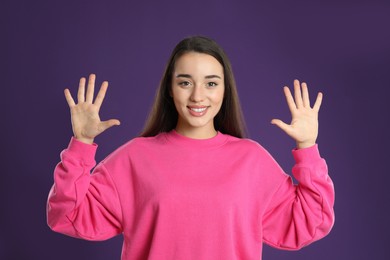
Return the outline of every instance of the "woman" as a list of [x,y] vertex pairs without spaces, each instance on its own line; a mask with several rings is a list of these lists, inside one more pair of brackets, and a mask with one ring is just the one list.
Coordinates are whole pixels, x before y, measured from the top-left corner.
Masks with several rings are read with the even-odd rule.
[[251,140],[244,138],[244,126],[234,80],[230,64],[222,49],[211,39],[197,36],[184,39],[174,49],[162,79],[153,108],[141,137],[136,138],[123,145],[96,166],[91,175],[91,170],[95,165],[94,157],[97,146],[93,143],[96,136],[112,126],[121,124],[115,119],[101,122],[98,113],[107,89],[108,83],[104,81],[93,103],[95,75],[89,77],[87,90],[85,94],[85,78],[80,79],[77,105],[69,91],[65,89],[65,97],[70,107],[74,134],[67,149],[61,153],[61,161],[55,169],[54,184],[48,198],[48,224],[53,230],[75,237],[91,240],[104,240],[119,234],[124,236],[122,259],[257,259],[261,257],[263,241],[277,248],[292,250],[300,248],[327,235],[334,222],[334,191],[332,182],[328,175],[325,161],[320,157],[316,143],[318,131],[318,113],[323,95],[319,93],[311,109],[307,85],[294,80],[294,98],[287,87],[283,88],[292,117],[290,125],[276,119],[272,121],[296,141],[297,148],[292,151],[296,162],[292,172],[300,184],[295,185],[263,147]]

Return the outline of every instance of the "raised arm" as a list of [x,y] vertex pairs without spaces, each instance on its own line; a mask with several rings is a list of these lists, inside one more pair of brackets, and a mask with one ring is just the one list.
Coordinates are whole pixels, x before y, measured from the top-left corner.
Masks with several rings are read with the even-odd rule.
[[[333,182],[329,176],[326,162],[320,155],[316,141],[318,133],[318,114],[322,99],[322,95],[320,92],[312,108],[310,105],[308,89],[306,83],[300,84],[299,80],[294,80],[294,98],[288,87],[284,87],[284,92],[286,97],[287,103],[292,115],[291,123],[287,124],[278,119],[273,119],[271,122],[279,127],[291,137],[295,140],[298,148],[293,150],[293,154],[295,161],[292,173],[298,182],[298,185],[293,184],[290,178],[286,178],[278,187],[273,196],[266,212],[263,217],[263,238],[266,243],[278,248],[290,250],[295,250],[307,245],[327,235],[330,231],[334,223],[334,212],[333,208],[335,199]],[[275,165],[274,170],[279,168]]]
[[95,75],[89,77],[87,90],[85,95],[85,78],[81,78],[78,91],[78,104],[75,103],[68,89],[65,90],[65,96],[71,111],[71,118],[74,135],[68,146],[61,154],[61,162],[56,165],[54,172],[54,183],[49,194],[47,204],[47,222],[51,229],[67,235],[92,240],[103,240],[120,233],[122,228],[121,207],[115,183],[109,172],[102,163],[95,167],[95,157],[97,145],[93,143],[95,137],[113,125],[119,125],[119,121],[115,119],[101,122],[99,115],[99,111],[107,89],[108,83],[104,81],[93,103]]

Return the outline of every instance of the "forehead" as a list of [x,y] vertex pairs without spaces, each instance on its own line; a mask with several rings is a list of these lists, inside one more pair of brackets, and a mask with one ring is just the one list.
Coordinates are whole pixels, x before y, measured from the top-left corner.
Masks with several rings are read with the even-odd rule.
[[175,63],[174,69],[174,73],[203,74],[214,74],[218,75],[223,76],[223,68],[217,59],[212,56],[208,54],[201,53],[195,52],[189,52],[184,54],[177,59]]

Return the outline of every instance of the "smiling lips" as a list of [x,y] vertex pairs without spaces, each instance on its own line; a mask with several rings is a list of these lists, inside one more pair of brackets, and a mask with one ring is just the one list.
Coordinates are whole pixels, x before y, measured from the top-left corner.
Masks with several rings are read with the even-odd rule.
[[210,107],[206,106],[189,106],[187,107],[191,115],[197,117],[203,116],[207,111],[207,109]]

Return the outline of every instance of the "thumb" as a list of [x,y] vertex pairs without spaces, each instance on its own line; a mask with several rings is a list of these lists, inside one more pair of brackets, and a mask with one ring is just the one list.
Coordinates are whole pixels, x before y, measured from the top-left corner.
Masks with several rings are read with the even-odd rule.
[[288,134],[290,129],[290,125],[287,124],[282,121],[283,120],[277,119],[272,119],[271,122],[271,124],[273,124],[277,126],[281,129]]
[[115,125],[120,125],[120,121],[116,119],[112,119],[105,121],[101,122],[100,128],[102,132]]

